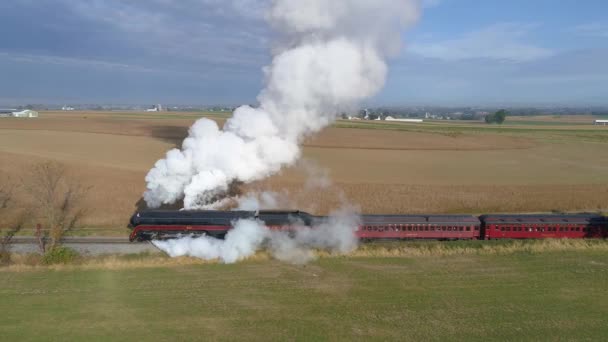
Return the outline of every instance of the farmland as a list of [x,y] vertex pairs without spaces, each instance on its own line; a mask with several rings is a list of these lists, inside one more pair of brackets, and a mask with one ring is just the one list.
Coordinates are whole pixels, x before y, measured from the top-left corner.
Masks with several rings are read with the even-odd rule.
[[[332,127],[305,141],[303,156],[306,164],[313,164],[332,179],[332,186],[322,190],[306,186],[309,168],[296,165],[266,180],[242,186],[242,191],[267,190],[289,192],[293,206],[319,214],[323,214],[340,205],[344,197],[367,213],[456,213],[566,211],[607,210],[608,200],[608,152],[608,129],[585,124],[587,118],[542,118],[510,119],[502,127],[475,123],[433,122],[418,124],[339,121]],[[66,165],[70,176],[91,187],[86,205],[91,209],[83,222],[86,227],[123,229],[129,216],[141,203],[145,173],[168,149],[179,146],[189,127],[196,119],[205,116],[222,123],[226,118],[226,114],[202,113],[42,112],[40,118],[28,120],[11,118],[0,119],[0,177],[16,183],[27,174],[28,166],[43,160],[56,160]]]
[[207,264],[200,261],[172,259],[143,267],[132,260],[134,267],[113,267],[118,261],[100,266],[67,266],[51,268],[0,269],[0,327],[6,340],[217,340],[351,340],[355,339],[374,340],[603,340],[608,333],[605,315],[608,305],[605,289],[608,284],[605,242],[585,246],[580,240],[575,246],[558,249],[538,247],[500,251],[493,247],[484,252],[464,253],[456,247],[455,253],[405,254],[398,256],[366,256],[367,250],[350,257],[324,257],[306,266],[296,266],[258,258],[234,265]]

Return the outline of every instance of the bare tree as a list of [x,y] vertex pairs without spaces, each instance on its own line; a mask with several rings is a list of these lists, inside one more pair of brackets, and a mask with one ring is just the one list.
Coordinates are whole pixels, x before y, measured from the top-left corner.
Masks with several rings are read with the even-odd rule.
[[2,177],[0,185],[0,216],[3,218],[10,215],[8,215],[9,210],[20,210],[19,215],[12,215],[14,218],[7,221],[3,221],[2,225],[5,230],[0,239],[0,264],[9,264],[11,259],[10,248],[13,238],[25,225],[29,216],[27,212],[14,207],[13,203],[14,203],[13,197],[15,186],[8,177]]
[[[14,235],[9,228],[9,231],[5,233],[0,241],[0,264],[6,264],[10,263],[10,242]],[[6,210],[12,198],[12,187],[8,181],[4,182],[4,178],[2,184],[0,184],[0,215],[4,216]]]
[[6,181],[1,184],[0,185],[0,209],[6,209],[11,201],[13,193],[14,187],[7,178]]
[[0,239],[0,264],[9,264],[11,261],[11,245],[13,237],[24,227],[28,219],[29,215],[28,211],[22,211],[8,226],[6,230]]
[[65,168],[62,164],[55,162],[44,162],[33,166],[27,178],[23,180],[23,186],[27,193],[31,196],[34,205],[33,210],[37,218],[42,221],[44,238],[49,240],[49,247],[52,249],[59,245],[63,236],[77,224],[87,212],[83,202],[90,188],[84,186],[78,181],[68,176]]

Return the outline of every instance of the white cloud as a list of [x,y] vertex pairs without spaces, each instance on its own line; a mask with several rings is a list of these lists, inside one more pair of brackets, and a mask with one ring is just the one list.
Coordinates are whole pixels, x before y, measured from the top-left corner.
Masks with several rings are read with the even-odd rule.
[[524,77],[515,77],[509,80],[504,81],[515,84],[528,85],[526,86],[535,85],[554,85],[557,83],[565,83],[566,85],[576,83],[600,82],[604,82],[608,81],[608,76],[601,74],[582,74],[578,75],[553,75]]
[[570,31],[574,32],[578,34],[586,36],[599,37],[608,38],[608,24],[604,23],[587,23],[589,24],[584,24],[573,27]]
[[76,15],[92,21],[107,25],[121,32],[121,38],[131,40],[132,44],[153,55],[170,57],[235,67],[257,67],[263,63],[269,43],[265,24],[251,25],[251,21],[257,22],[262,19],[266,1],[238,0],[223,1],[217,0],[185,0],[181,1],[159,0],[151,0],[143,2],[126,2],[115,0],[102,1],[86,0],[75,2],[63,0]]
[[422,6],[425,8],[430,8],[435,7],[440,5],[442,0],[422,0]]
[[504,23],[495,25],[467,33],[463,37],[436,42],[415,42],[410,45],[409,51],[424,57],[433,58],[450,61],[473,59],[487,59],[502,60],[514,62],[524,62],[531,61],[551,56],[554,52],[549,49],[541,47],[525,42],[525,38],[535,25],[524,24]]
[[157,72],[158,70],[135,65],[132,65],[121,63],[110,62],[101,60],[92,59],[76,58],[46,55],[21,54],[0,52],[0,58],[8,59],[17,62],[40,64],[48,64],[69,66],[76,67],[81,66],[117,70],[125,70],[139,72]]
[[[214,74],[207,72],[200,72],[189,70],[180,70],[167,66],[151,67],[140,65],[106,61],[97,59],[68,57],[51,55],[27,54],[0,52],[0,61],[5,60],[20,63],[27,63],[35,65],[53,65],[74,68],[84,68],[90,70],[96,69],[106,72],[112,72],[148,74],[154,74],[164,76],[193,76],[202,79],[212,79]],[[228,68],[220,68],[219,70],[224,79],[230,79],[239,74],[238,71]]]

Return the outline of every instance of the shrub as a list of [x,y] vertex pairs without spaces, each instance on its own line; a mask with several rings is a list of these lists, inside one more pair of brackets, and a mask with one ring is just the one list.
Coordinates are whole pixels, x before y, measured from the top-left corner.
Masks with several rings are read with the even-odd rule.
[[0,266],[2,266],[9,265],[11,262],[11,254],[9,251],[5,250],[0,250]]
[[67,264],[72,263],[80,259],[80,254],[73,249],[63,246],[56,246],[56,247],[49,249],[44,255],[42,259],[43,264],[49,265],[54,264]]

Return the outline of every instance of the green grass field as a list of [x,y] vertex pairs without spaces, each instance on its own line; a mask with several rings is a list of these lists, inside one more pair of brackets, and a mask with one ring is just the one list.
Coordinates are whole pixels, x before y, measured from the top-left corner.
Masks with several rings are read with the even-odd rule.
[[204,264],[117,269],[91,269],[79,267],[27,269],[0,272],[0,328],[3,340],[87,340],[91,341],[150,340],[415,340],[604,340],[608,334],[608,265],[605,248],[589,248],[574,251],[519,251],[497,255],[481,253],[400,257],[343,257],[323,258],[306,266],[295,266],[267,260],[249,261],[234,265]]

